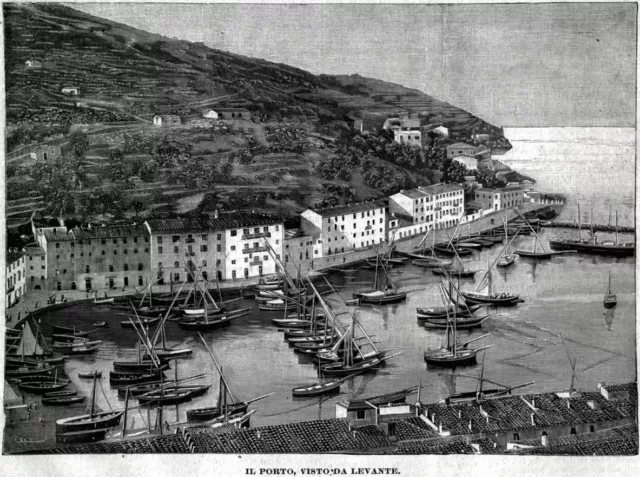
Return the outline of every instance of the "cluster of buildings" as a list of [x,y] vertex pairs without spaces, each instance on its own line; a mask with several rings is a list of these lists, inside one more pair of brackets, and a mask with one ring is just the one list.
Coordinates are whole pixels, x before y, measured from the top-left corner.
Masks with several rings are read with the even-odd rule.
[[[215,110],[211,109],[203,111],[200,117],[204,119],[223,120],[252,120],[252,112],[245,108],[219,108]],[[183,119],[180,115],[172,114],[158,114],[153,117],[153,124],[157,126],[177,126],[182,124]]]
[[208,453],[341,453],[364,454],[523,454],[612,455],[636,455],[638,450],[637,411],[637,383],[610,385],[601,383],[594,392],[571,391],[486,398],[479,394],[475,399],[458,403],[444,402],[431,404],[398,402],[379,404],[371,399],[336,403],[336,418],[241,429],[230,425],[215,429],[204,427],[179,428],[172,434],[135,440],[92,444],[52,449],[53,453],[138,453],[147,452]]
[[[226,213],[212,216],[166,219],[151,219],[141,224],[107,225],[68,229],[62,220],[51,225],[32,217],[32,232],[36,240],[22,251],[20,260],[8,253],[7,296],[9,304],[27,290],[94,290],[145,286],[152,280],[165,284],[197,279],[225,281],[257,277],[277,273],[277,265],[269,249],[284,263],[295,263],[366,250],[394,240],[452,227],[466,220],[464,188],[457,184],[436,184],[402,191],[388,198],[302,212],[299,228],[285,230],[283,219],[264,214],[250,213]],[[504,189],[480,189],[475,192],[475,206],[482,210],[473,217],[520,205],[527,200],[523,188],[509,187]]]

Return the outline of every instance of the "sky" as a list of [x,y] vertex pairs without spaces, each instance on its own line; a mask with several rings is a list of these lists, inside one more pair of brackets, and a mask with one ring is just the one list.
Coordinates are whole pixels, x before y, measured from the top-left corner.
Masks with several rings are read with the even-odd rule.
[[211,47],[298,67],[317,74],[359,74],[412,87],[469,111],[494,124],[506,127],[597,126],[629,127],[635,125],[637,11],[634,3],[596,3],[433,5],[314,4],[310,5],[220,4],[76,3],[73,7],[91,14],[170,37],[203,42]]

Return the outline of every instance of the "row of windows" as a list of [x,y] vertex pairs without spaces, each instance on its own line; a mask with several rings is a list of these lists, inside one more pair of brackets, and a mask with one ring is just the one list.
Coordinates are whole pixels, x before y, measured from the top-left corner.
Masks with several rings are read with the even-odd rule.
[[7,267],[9,271],[15,270],[19,264],[24,264],[24,257],[22,257],[14,262],[8,267]]
[[[375,216],[377,212],[380,215],[384,214],[383,209],[376,209],[372,210],[366,211],[366,217]],[[337,216],[335,217],[331,217],[327,220],[330,222],[333,218],[334,223],[338,221],[338,217]],[[361,212],[361,217],[359,218],[364,218],[365,216],[365,212]],[[353,213],[353,219],[357,219],[357,213]],[[341,221],[345,221],[345,215],[341,215]]]
[[[123,249],[123,254],[127,255],[129,251],[128,249]],[[134,254],[135,254],[139,253],[137,248],[132,250]],[[102,249],[101,254],[102,256],[106,255],[106,251]],[[70,258],[74,258],[76,254],[72,253],[71,252],[70,257]],[[148,253],[150,249],[146,248],[144,250],[145,253]],[[119,251],[115,250],[113,252],[114,255],[117,255]],[[84,252],[80,252],[79,256],[82,257],[84,256]],[[56,255],[56,260],[60,260],[60,255]],[[88,252],[88,256],[90,257],[92,256],[92,252]]]
[[[366,231],[361,232],[361,236],[363,237],[366,235],[375,235],[375,231],[373,230],[368,230],[365,232]],[[334,238],[334,241],[344,240],[346,239],[345,235],[340,237]],[[357,238],[357,233],[353,233],[353,238]],[[331,243],[331,239],[330,236],[327,240],[327,242]],[[383,233],[383,229],[381,228],[379,229],[380,233]]]
[[[180,235],[172,235],[171,239],[173,243],[178,243],[182,240]],[[242,230],[243,235],[248,235],[252,233],[250,228],[246,228]],[[188,234],[186,239],[187,243],[195,240],[192,234]],[[200,234],[201,241],[208,241],[208,234]],[[265,225],[262,229],[262,233],[269,233],[269,227]],[[261,233],[260,227],[253,228],[253,233],[256,234]],[[217,233],[215,238],[219,241],[223,240],[222,239],[222,233]],[[157,239],[158,244],[163,243],[163,236],[159,235]],[[230,235],[233,236],[237,236],[238,230],[231,230]],[[279,232],[279,225],[275,225],[275,230]]]
[[[120,239],[116,238],[112,239],[112,244],[117,244],[121,243],[126,245],[128,242],[127,238],[123,238]],[[79,239],[77,244],[81,245],[85,244],[87,245],[91,245],[91,240],[89,239],[85,240]],[[105,245],[108,239],[100,239],[101,244]],[[138,237],[133,237],[132,240],[133,243],[138,243]],[[146,235],[144,238],[144,242],[148,243],[150,238]],[[55,248],[60,248],[60,242],[55,242]],[[71,240],[70,245],[71,247],[75,247],[75,242]],[[118,241],[121,240],[121,242]]]
[[[374,224],[375,224],[375,220],[367,220],[367,225],[365,226],[370,226]],[[334,231],[338,231],[338,225],[334,223]],[[344,225],[340,225],[340,230],[344,231],[345,230]],[[331,232],[331,226],[329,225],[327,229],[327,232]],[[383,223],[383,218],[379,218],[379,223]],[[354,222],[353,227],[355,229],[357,228],[357,224],[355,223]],[[278,241],[275,242],[278,243]]]
[[[43,255],[40,257],[43,262],[45,260],[45,256]],[[29,256],[29,260],[32,261],[33,259],[33,257],[31,256]]]

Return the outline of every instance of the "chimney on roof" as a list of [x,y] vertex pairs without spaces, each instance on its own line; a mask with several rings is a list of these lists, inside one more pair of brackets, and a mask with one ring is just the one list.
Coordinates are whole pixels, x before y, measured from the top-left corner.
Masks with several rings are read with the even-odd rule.
[[356,429],[352,430],[352,435],[355,440],[356,436],[356,430],[354,430]]
[[256,436],[257,434],[257,438],[260,439],[261,439],[261,432],[262,431],[258,430]]
[[472,430],[472,420],[470,419],[469,421],[468,428],[471,433]]
[[571,404],[569,400],[567,400],[567,408],[570,409],[571,409]]
[[214,211],[214,219],[218,219],[219,217],[219,212],[217,208]]
[[462,415],[462,411],[460,408],[458,411],[458,418],[461,419]]
[[545,432],[545,434],[542,434],[541,439],[541,445],[545,447],[549,446],[548,445],[548,436]]
[[530,416],[531,418],[531,422],[532,426],[536,427],[535,417],[535,413],[532,412]]

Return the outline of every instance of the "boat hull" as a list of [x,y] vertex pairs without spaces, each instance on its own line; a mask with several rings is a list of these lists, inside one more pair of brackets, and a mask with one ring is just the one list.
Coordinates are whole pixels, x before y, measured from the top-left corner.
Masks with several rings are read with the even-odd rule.
[[337,380],[332,380],[322,383],[314,383],[292,389],[292,395],[295,397],[307,397],[320,395],[327,394],[335,392],[339,392],[343,379],[335,379]]
[[635,256],[635,244],[631,243],[627,244],[613,244],[609,245],[589,243],[585,243],[578,240],[550,240],[549,243],[550,247],[554,250],[575,250],[579,253],[591,254],[609,256]]
[[495,297],[479,294],[464,292],[462,292],[462,295],[468,303],[491,304],[497,306],[511,306],[517,304],[519,301],[519,295],[512,295],[508,297],[504,298]]
[[[187,422],[199,422],[208,421],[223,416],[224,409],[216,406],[193,409],[187,411]],[[244,403],[228,404],[227,407],[227,414],[234,414],[245,413],[248,408],[248,404],[243,402]]]
[[477,363],[476,359],[477,351],[459,354],[455,357],[451,354],[445,355],[441,355],[427,351],[425,352],[424,359],[427,364],[431,366],[444,367],[452,367],[473,365]]
[[105,430],[119,425],[125,410],[107,411],[95,413],[92,418],[89,414],[56,420],[56,434],[62,434],[72,432],[84,431],[101,429]]

